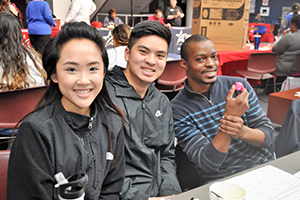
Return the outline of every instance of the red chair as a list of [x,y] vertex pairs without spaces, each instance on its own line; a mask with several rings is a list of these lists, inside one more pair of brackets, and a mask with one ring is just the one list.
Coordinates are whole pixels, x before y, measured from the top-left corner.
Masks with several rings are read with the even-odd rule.
[[28,29],[21,29],[22,34],[24,41],[26,45],[31,46],[30,39],[29,38]]
[[0,200],[6,200],[6,196],[7,182],[7,173],[9,158],[10,154],[10,150],[1,150],[0,153]]
[[[38,102],[46,90],[47,86],[38,86],[40,87],[35,87],[10,91],[0,91],[0,129],[13,129],[22,118],[29,113],[34,110],[35,107]],[[6,149],[9,145],[9,140],[14,138],[16,136],[10,137],[5,135],[10,133],[9,132],[4,135],[0,135],[0,149],[2,150]]]
[[275,71],[278,57],[279,57],[279,54],[274,52],[267,52],[263,53],[254,53],[250,54],[250,55],[247,66],[247,70],[234,70],[233,76],[235,72],[247,80],[248,79],[259,80],[260,82],[267,79],[268,81],[266,85],[265,90],[267,89],[268,85],[269,79],[273,78],[274,93],[276,90],[275,82],[276,78],[275,75],[269,74]]
[[187,76],[186,77],[186,72],[181,66],[179,62],[180,61],[168,61],[164,70],[164,71],[161,76],[157,79],[156,86],[161,92],[172,92],[180,90],[184,87],[183,83]]
[[33,110],[40,99],[46,90],[47,86],[38,86],[40,87],[35,87],[23,89],[20,89],[12,91],[1,91],[0,94],[0,128],[5,129],[13,129],[18,122],[20,120],[27,114]]
[[102,28],[103,27],[103,23],[98,21],[93,21],[95,22],[91,22],[91,26],[95,28]]

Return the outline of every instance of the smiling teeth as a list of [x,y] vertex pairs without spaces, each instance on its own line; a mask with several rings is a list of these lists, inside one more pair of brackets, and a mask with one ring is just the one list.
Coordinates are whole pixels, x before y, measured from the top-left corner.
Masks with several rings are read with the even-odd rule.
[[91,90],[76,90],[74,91],[81,94],[85,94],[89,92]]
[[149,72],[153,72],[153,70],[149,69],[144,69],[144,70]]

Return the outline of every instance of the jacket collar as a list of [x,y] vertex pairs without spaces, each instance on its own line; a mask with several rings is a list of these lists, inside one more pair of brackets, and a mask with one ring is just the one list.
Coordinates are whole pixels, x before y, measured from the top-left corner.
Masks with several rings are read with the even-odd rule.
[[[123,72],[124,69],[120,67],[116,66],[115,66],[112,71],[110,71],[107,77],[107,80],[113,84],[111,85],[116,85],[114,88],[116,96],[123,97],[131,98],[135,98],[142,99],[142,98],[129,83],[126,77]],[[145,99],[150,96],[153,92],[155,88],[155,83],[151,83],[149,86],[145,96]]]
[[78,130],[84,128],[87,130],[90,120],[93,126],[98,110],[97,112],[97,105],[94,101],[93,104],[91,106],[91,116],[82,115],[80,114],[66,111],[62,105],[60,100],[57,100],[58,102],[54,112],[62,114],[63,117],[69,126],[74,130]]

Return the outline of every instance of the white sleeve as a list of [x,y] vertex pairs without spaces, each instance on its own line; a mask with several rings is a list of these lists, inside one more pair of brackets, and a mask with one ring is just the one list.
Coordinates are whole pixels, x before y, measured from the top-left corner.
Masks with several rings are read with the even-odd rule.
[[65,22],[69,22],[73,20],[76,16],[80,9],[81,5],[79,1],[77,0],[73,0],[70,5],[65,20]]
[[93,14],[93,13],[96,9],[96,4],[95,3],[91,1],[92,4],[90,12],[90,15]]

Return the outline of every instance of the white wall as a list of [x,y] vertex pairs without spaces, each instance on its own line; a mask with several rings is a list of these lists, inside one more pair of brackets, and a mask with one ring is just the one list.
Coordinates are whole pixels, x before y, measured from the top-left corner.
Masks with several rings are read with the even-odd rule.
[[[64,24],[66,14],[68,10],[69,6],[71,2],[71,0],[53,0],[53,6],[54,14],[55,14],[57,18],[61,19],[61,24]],[[95,0],[95,3],[97,7],[96,11],[91,15],[91,19],[96,14],[99,9],[103,4],[106,1],[104,0]]]
[[69,0],[53,0],[53,13],[55,14],[57,18],[61,19],[61,24],[64,24],[65,18],[67,12],[71,1]]
[[90,16],[90,20],[93,21],[94,16],[95,17],[99,10],[105,2],[107,0],[95,0],[94,2],[96,5],[96,11]]
[[187,27],[191,27],[192,26],[192,22],[193,8],[193,0],[187,0],[187,4],[185,13],[186,15],[186,25]]

